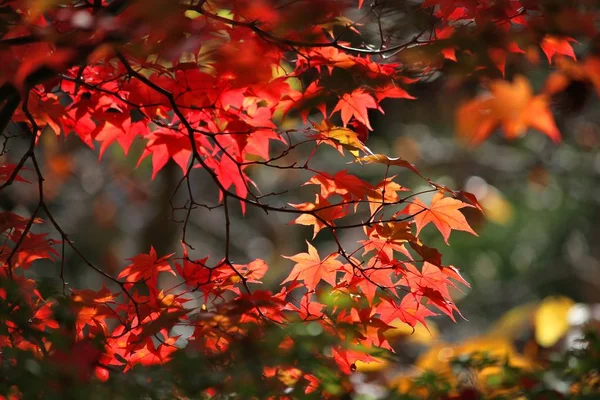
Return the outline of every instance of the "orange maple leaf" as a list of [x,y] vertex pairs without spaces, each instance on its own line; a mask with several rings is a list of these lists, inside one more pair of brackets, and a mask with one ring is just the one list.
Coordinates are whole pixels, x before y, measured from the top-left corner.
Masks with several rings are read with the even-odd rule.
[[369,207],[372,215],[382,208],[386,204],[398,202],[400,198],[396,192],[409,191],[409,189],[405,188],[392,180],[396,177],[394,175],[383,180],[372,190],[368,194]]
[[586,81],[592,84],[600,96],[600,57],[592,56],[580,62],[576,62],[565,57],[558,57],[554,60],[558,70],[549,76],[546,82],[543,90],[547,95],[552,96],[565,90],[572,81]]
[[294,256],[283,256],[297,263],[289,275],[282,283],[299,280],[303,280],[308,290],[314,290],[319,282],[323,280],[333,286],[336,286],[336,272],[342,268],[343,264],[336,260],[337,253],[332,253],[322,261],[317,251],[307,240],[308,249],[308,253],[300,253]]
[[457,112],[457,129],[459,134],[473,145],[477,145],[487,138],[498,126],[502,126],[506,137],[510,139],[516,138],[524,134],[529,127],[539,130],[555,142],[560,142],[560,135],[549,107],[549,100],[546,94],[534,95],[528,80],[522,76],[517,76],[512,83],[505,81],[496,81],[490,84],[490,94],[484,97],[471,100],[460,107]]
[[346,214],[344,207],[340,205],[333,205],[323,197],[317,193],[315,203],[289,204],[299,210],[308,212],[310,213],[303,214],[294,220],[292,223],[310,226],[310,225],[314,225],[313,240],[320,230],[327,226],[325,222],[330,223],[334,220],[344,217]]
[[436,193],[433,198],[430,206],[428,208],[421,200],[417,199],[404,210],[403,213],[414,215],[414,219],[417,229],[417,236],[423,227],[432,222],[442,234],[446,243],[448,244],[448,239],[452,229],[464,231],[477,235],[472,229],[459,209],[466,207],[473,207],[470,205],[449,197],[444,198],[443,193]]
[[362,89],[356,89],[351,93],[344,94],[337,104],[332,113],[339,111],[341,111],[341,116],[344,127],[347,125],[351,117],[353,117],[358,121],[365,125],[369,130],[373,130],[369,122],[368,115],[368,108],[377,109],[378,107],[374,98]]
[[249,283],[263,283],[259,280],[267,273],[269,267],[263,259],[257,259],[247,264],[235,264],[233,265],[236,271],[237,271],[243,275]]

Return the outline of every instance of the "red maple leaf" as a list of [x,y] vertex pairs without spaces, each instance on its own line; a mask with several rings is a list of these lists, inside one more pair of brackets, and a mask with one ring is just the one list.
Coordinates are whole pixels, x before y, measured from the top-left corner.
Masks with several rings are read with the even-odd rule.
[[[2,164],[4,165],[0,165],[0,181],[7,181],[14,172],[15,168],[16,168],[16,164]],[[30,183],[30,182],[21,177],[19,174],[16,174],[14,180],[16,181]],[[22,171],[28,168],[21,167],[20,170]]]
[[152,155],[152,180],[156,175],[166,164],[170,158],[176,162],[184,173],[187,171],[189,160],[192,153],[188,135],[182,132],[179,132],[168,129],[158,129],[150,134],[148,137],[150,139],[145,149],[138,162],[138,166],[147,156]]
[[567,37],[566,38],[562,38],[550,35],[546,35],[542,41],[541,41],[540,45],[550,64],[555,54],[564,55],[570,57],[576,61],[576,56],[570,43],[572,42],[576,42],[575,39]]
[[347,170],[342,170],[333,175],[322,172],[316,175],[304,184],[317,184],[321,186],[321,196],[326,198],[336,194],[341,196],[346,201],[359,200],[364,198],[374,188],[370,183],[366,182],[354,175],[348,173]]
[[[30,267],[33,262],[40,259],[46,259],[53,260],[54,256],[60,255],[52,246],[62,242],[47,238],[47,233],[36,234],[29,231],[22,240],[18,249],[11,259],[15,266],[26,269]],[[7,244],[0,246],[0,261],[6,262],[12,251]],[[18,243],[22,234],[19,230],[9,235],[9,237],[14,243]]]
[[154,290],[158,292],[157,284],[158,282],[158,274],[161,272],[168,272],[175,274],[170,265],[167,261],[174,253],[158,258],[155,249],[151,247],[149,254],[140,254],[130,259],[133,262],[122,271],[117,278],[120,279],[125,278],[126,282],[137,282],[144,280],[151,291]]

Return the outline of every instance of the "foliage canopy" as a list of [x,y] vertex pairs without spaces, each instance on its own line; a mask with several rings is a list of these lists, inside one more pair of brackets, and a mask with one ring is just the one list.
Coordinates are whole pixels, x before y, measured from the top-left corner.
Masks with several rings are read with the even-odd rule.
[[[432,182],[406,160],[372,152],[367,145],[374,113],[384,111],[385,100],[415,101],[410,88],[443,77],[456,88],[476,85],[485,90],[456,108],[458,138],[478,145],[498,129],[513,139],[533,128],[558,143],[561,138],[550,107],[552,98],[575,82],[585,82],[600,91],[600,58],[595,57],[598,10],[593,2],[525,0],[428,0],[421,2],[310,0],[146,0],[3,0],[0,5],[0,128],[3,138],[0,191],[31,184],[39,199],[29,214],[1,211],[0,330],[0,391],[7,396],[44,397],[83,396],[92,384],[98,397],[234,395],[239,396],[337,396],[351,389],[345,376],[390,346],[384,334],[398,321],[414,328],[440,312],[453,320],[461,315],[450,292],[467,284],[455,266],[443,264],[441,252],[418,239],[422,229],[433,224],[447,244],[454,230],[476,235],[462,211],[482,209],[474,195]],[[75,135],[101,158],[112,145],[127,153],[135,142],[145,143],[137,165],[150,158],[153,179],[172,161],[182,170],[172,200],[173,218],[181,224],[181,251],[161,255],[153,248],[132,258],[115,274],[89,260],[53,213],[44,182],[47,175],[37,146],[43,133],[61,136]],[[261,282],[273,270],[263,259],[235,259],[230,248],[236,239],[235,219],[251,210],[280,216],[313,231],[303,252],[283,255],[289,269],[276,288]],[[60,267],[61,287],[53,291],[39,289],[33,272],[42,259],[62,265],[66,257],[75,257],[102,282],[98,287],[71,288]],[[192,214],[208,211],[222,215],[223,242],[215,254],[192,256],[194,244],[186,232]],[[311,193],[302,204],[286,204],[281,192],[265,193],[253,178],[262,171],[295,179]],[[553,69],[542,88],[533,88],[525,73],[549,62]],[[213,198],[206,203],[192,195],[199,181],[211,183]],[[20,136],[29,143],[23,154],[8,153],[8,144]],[[402,178],[415,175],[428,190],[411,190]],[[318,246],[322,236],[332,240],[334,247]],[[323,167],[314,158],[338,159]],[[577,58],[572,46],[578,45],[584,54]],[[353,242],[341,236],[353,230]],[[368,168],[373,179],[360,175]]]

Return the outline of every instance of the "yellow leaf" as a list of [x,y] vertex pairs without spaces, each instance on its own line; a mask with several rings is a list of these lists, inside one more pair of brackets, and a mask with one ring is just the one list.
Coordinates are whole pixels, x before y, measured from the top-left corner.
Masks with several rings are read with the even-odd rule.
[[328,120],[324,120],[321,124],[312,123],[315,128],[319,131],[319,138],[327,142],[329,140],[331,145],[341,151],[337,145],[339,145],[343,148],[347,149],[350,153],[356,157],[359,157],[359,151],[366,151],[366,147],[358,138],[356,132],[348,128],[336,126]]
[[195,19],[203,15],[198,12],[193,10],[186,10],[184,13],[185,17],[189,18],[190,19]]
[[512,222],[514,215],[514,210],[512,205],[503,195],[499,190],[489,184],[485,196],[480,199],[480,203],[484,210],[487,219],[499,225],[507,225]]
[[374,163],[381,164],[389,166],[396,166],[405,168],[409,169],[413,172],[421,177],[423,177],[412,163],[409,162],[398,157],[389,157],[383,154],[371,154],[363,157],[357,158],[356,162],[368,164],[372,164]]
[[549,297],[543,300],[536,312],[535,319],[535,336],[537,343],[544,347],[551,347],[559,341],[567,332],[570,326],[567,317],[568,312],[575,303],[574,301],[566,297],[561,296],[559,297]]
[[358,360],[355,363],[357,373],[358,372],[375,372],[380,371],[386,368],[389,364],[387,360],[378,357],[374,357],[374,361],[369,362],[365,362]]

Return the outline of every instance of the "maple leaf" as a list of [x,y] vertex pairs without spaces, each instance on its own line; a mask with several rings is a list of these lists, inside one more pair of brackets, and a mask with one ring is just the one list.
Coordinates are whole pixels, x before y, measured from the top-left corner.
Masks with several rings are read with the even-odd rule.
[[[245,166],[240,167],[236,162],[226,155],[223,155],[219,161],[209,159],[207,163],[209,166],[213,167],[216,174],[220,182],[225,189],[228,189],[234,185],[236,194],[243,198],[246,198],[249,192],[248,188],[250,184],[254,183],[248,178],[244,172]],[[246,202],[240,201],[242,212],[245,213],[246,207]]]
[[326,105],[325,103],[326,93],[324,89],[318,85],[317,81],[313,81],[303,92],[295,91],[291,91],[287,93],[279,103],[279,107],[285,115],[293,109],[298,110],[301,116],[302,120],[306,123],[308,115],[311,109],[316,108],[326,118]]
[[382,321],[389,324],[396,319],[400,319],[403,322],[414,328],[417,322],[421,323],[426,329],[428,329],[425,318],[437,315],[420,302],[417,295],[411,293],[404,296],[399,305],[394,301],[385,298],[378,304],[376,309],[379,314]]
[[383,180],[375,186],[373,190],[370,191],[367,197],[369,201],[369,206],[372,216],[386,204],[395,203],[399,201],[399,197],[397,192],[404,191],[409,191],[409,189],[405,188],[392,180],[396,177],[394,175]]
[[441,311],[445,314],[449,316],[454,323],[456,320],[453,313],[456,311],[460,315],[464,320],[464,318],[454,303],[450,300],[446,298],[438,291],[434,289],[427,287],[423,287],[420,291],[423,297],[427,299],[426,304],[431,304]]
[[169,272],[175,274],[167,260],[174,254],[174,253],[158,258],[155,249],[151,246],[150,252],[147,254],[140,254],[128,260],[133,261],[119,273],[117,279],[125,278],[126,282],[133,283],[145,280],[149,290],[158,292],[157,286],[158,280],[158,274],[161,272]]
[[116,121],[104,121],[104,124],[98,126],[98,132],[93,135],[97,141],[102,142],[100,149],[99,157],[101,158],[106,150],[113,142],[117,141],[120,144],[126,156],[127,155],[134,139],[138,136],[145,136],[150,132],[146,124],[140,121],[135,123],[131,123],[130,117],[120,124]]
[[366,126],[369,130],[373,130],[369,122],[368,115],[368,109],[377,109],[378,105],[373,97],[362,89],[359,88],[354,90],[353,92],[344,94],[337,104],[331,114],[341,110],[341,116],[344,127],[346,126],[352,117]]
[[138,166],[147,156],[152,155],[152,180],[156,175],[166,164],[170,158],[174,160],[184,173],[187,171],[188,165],[192,152],[188,136],[181,132],[173,131],[169,129],[160,129],[151,133],[148,137],[149,140],[145,149],[138,161]]
[[365,353],[349,349],[335,347],[332,351],[333,358],[336,363],[339,370],[345,374],[349,374],[356,371],[356,361],[370,362],[375,361],[375,358]]
[[471,205],[449,197],[444,197],[444,194],[438,192],[434,196],[429,207],[418,198],[401,212],[404,214],[414,215],[414,219],[418,235],[423,227],[432,222],[442,234],[447,244],[452,229],[457,230],[465,231],[477,236],[468,223],[463,215],[459,210],[465,207],[472,207]]
[[375,92],[375,96],[378,102],[386,98],[398,98],[411,99],[415,99],[415,97],[410,95],[409,93],[392,82],[382,87],[377,88]]
[[449,278],[451,277],[460,281],[464,281],[452,267],[446,274],[446,267],[441,268],[427,262],[425,262],[420,272],[413,264],[406,264],[407,267],[406,272],[402,280],[410,287],[413,292],[427,299],[427,303],[431,303],[438,309],[446,314],[454,321],[453,311],[456,311],[462,318],[462,315],[454,303],[452,302],[448,287],[457,287]]
[[[364,295],[369,304],[373,304],[376,294],[378,288],[388,289],[394,287],[394,283],[392,280],[394,262],[383,253],[379,256],[371,258],[367,267],[363,269],[359,276],[356,274],[352,265],[348,264],[344,266],[346,272],[345,281],[349,287],[354,287],[359,288]],[[356,261],[356,265],[361,264]]]
[[31,326],[42,331],[47,327],[54,329],[58,329],[59,325],[54,316],[54,312],[52,309],[53,303],[49,302],[42,305],[35,313],[33,318],[30,322]]
[[509,42],[506,46],[502,48],[498,48],[494,47],[488,49],[488,56],[491,61],[495,66],[501,73],[504,78],[505,75],[506,63],[508,55],[511,53],[526,53],[514,42]]
[[[353,132],[354,131],[359,142],[362,144],[366,143],[369,137],[369,131],[367,127],[363,124],[357,120],[353,120],[349,122],[349,124],[352,128]],[[371,153],[369,149],[368,153]]]
[[436,266],[441,267],[441,262],[442,256],[437,249],[429,247],[424,245],[419,241],[410,241],[409,244],[413,250],[422,257],[423,260]]
[[293,311],[297,312],[300,317],[302,321],[316,320],[320,319],[323,315],[323,310],[325,307],[324,305],[311,299],[312,295],[311,293],[306,293],[301,299],[298,306],[292,303],[286,304],[285,308]]
[[182,264],[175,262],[175,266],[178,274],[189,286],[198,286],[210,283],[211,282],[211,278],[216,271],[212,271],[205,265],[208,260],[208,257],[200,260],[191,260],[189,257],[187,247],[182,243],[183,251],[183,260]]
[[464,104],[457,111],[457,131],[465,140],[474,145],[479,144],[489,136],[498,126],[502,126],[507,138],[513,139],[522,135],[529,128],[534,128],[544,133],[554,142],[560,141],[560,134],[556,126],[551,112],[549,108],[549,100],[545,94],[534,96],[528,80],[522,76],[516,76],[513,83],[502,81],[496,81],[490,84],[490,96],[475,99]]
[[345,148],[356,157],[358,157],[360,151],[364,151],[370,154],[370,151],[358,137],[358,134],[349,128],[341,127],[336,126],[328,120],[326,119],[319,124],[311,122],[315,128],[319,131],[319,134],[312,136],[327,143],[338,150],[342,154],[344,154],[342,149]]
[[[16,164],[4,164],[0,165],[0,181],[7,181],[14,172],[15,168],[17,167]],[[30,183],[30,182],[21,177],[19,174],[16,174],[14,180],[20,182]],[[22,171],[28,169],[21,166],[20,170]]]
[[374,188],[371,184],[354,175],[348,173],[347,170],[342,170],[332,175],[322,172],[314,176],[303,185],[311,184],[320,185],[321,189],[321,196],[327,198],[336,194],[341,196],[345,201],[349,201],[363,199]]
[[[435,32],[437,39],[449,39],[454,33],[456,28],[450,25],[445,26],[437,28],[436,27]],[[452,61],[457,62],[456,53],[456,47],[445,47],[441,52],[444,58]]]
[[389,260],[394,259],[394,250],[402,254],[411,259],[410,254],[403,245],[408,242],[416,241],[417,239],[411,232],[408,222],[397,222],[391,221],[389,222],[376,224],[371,228],[366,228],[366,233],[370,236],[368,240],[361,241],[364,248],[364,254],[374,251],[380,258],[382,252]]
[[113,294],[104,284],[100,290],[96,291],[88,289],[79,290],[71,289],[72,297],[73,302],[88,306],[93,306],[108,303],[113,303],[117,295]]
[[576,42],[575,39],[569,38],[570,37],[562,38],[551,35],[546,35],[541,42],[540,45],[550,64],[555,54],[564,55],[570,57],[574,60],[576,60],[576,56],[570,43],[572,42]]
[[333,224],[333,220],[344,217],[346,213],[345,207],[338,205],[333,205],[323,197],[317,193],[315,203],[289,204],[299,210],[303,211],[310,212],[302,215],[294,220],[292,223],[304,225],[314,225],[313,238],[314,239],[320,230],[327,226],[326,223]]
[[303,280],[308,290],[314,290],[319,282],[323,280],[332,286],[336,286],[336,273],[343,267],[342,263],[336,260],[338,253],[332,253],[322,261],[317,251],[307,240],[308,249],[308,253],[300,253],[294,256],[283,256],[295,262],[296,263],[289,275],[282,283],[298,280]]
[[245,152],[262,157],[265,161],[269,159],[269,146],[270,140],[277,140],[282,141],[282,139],[275,131],[271,130],[264,129],[260,129],[251,133],[247,138],[247,143],[244,149]]
[[555,59],[555,63],[558,69],[558,71],[551,74],[546,81],[543,93],[553,96],[566,90],[571,83],[581,81],[591,83],[595,88],[597,93],[600,95],[600,57],[595,56],[591,56],[580,62],[576,62],[565,57],[559,57]]
[[470,287],[469,283],[463,278],[458,270],[458,269],[453,266],[443,266],[441,270],[443,274],[452,279],[463,284],[468,287]]
[[[22,240],[19,247],[12,260],[15,266],[26,269],[29,268],[34,261],[42,259],[46,259],[53,260],[53,256],[58,256],[58,252],[51,246],[53,246],[62,242],[47,238],[47,233],[36,234],[29,231]],[[0,261],[5,262],[13,250],[5,244],[0,247]],[[18,243],[22,235],[21,231],[15,231],[8,236],[13,242]]]
[[367,164],[371,164],[375,163],[390,166],[397,166],[409,169],[416,174],[421,177],[423,177],[417,169],[415,165],[409,162],[398,157],[397,158],[389,157],[383,154],[372,154],[367,156],[361,157],[356,159],[355,162]]
[[467,203],[473,206],[483,213],[483,209],[477,198],[474,194],[464,191],[460,191],[456,192],[453,192],[454,197],[459,200],[463,202]]
[[265,275],[269,268],[265,261],[261,259],[257,259],[245,265],[233,264],[234,268],[239,272],[246,278],[248,283],[263,283],[257,279],[261,279]]
[[112,293],[104,286],[99,291],[95,291],[87,289],[81,290],[77,290],[71,289],[73,306],[76,314],[76,322],[80,335],[84,335],[82,329],[86,326],[90,326],[95,328],[103,334],[106,334],[107,329],[105,321],[108,316],[113,316],[115,312],[106,305],[110,303],[114,303],[115,298],[119,296]]
[[[168,337],[156,347],[151,337],[147,337],[143,340],[139,340],[137,335],[131,330],[128,331],[124,325],[119,325],[112,333],[112,337],[108,339],[106,347],[106,355],[109,360],[108,365],[125,365],[124,373],[137,364],[146,365],[154,365],[168,361],[170,355],[178,349],[174,344],[178,337]],[[143,323],[151,322],[152,318],[148,317]],[[137,324],[137,320],[132,323]]]
[[412,264],[407,263],[405,273],[402,279],[413,291],[421,291],[425,288],[429,288],[438,291],[444,298],[449,299],[450,295],[448,290],[448,286],[455,286],[449,279],[447,275],[442,272],[443,268],[434,265],[427,262],[424,262],[420,272],[419,269]]
[[63,371],[67,371],[71,376],[81,381],[87,381],[91,377],[100,358],[102,353],[97,344],[94,344],[91,338],[85,338],[69,345],[69,349],[57,349],[50,357],[51,362]]
[[[3,232],[9,229],[24,230],[31,219],[25,218],[18,215],[12,212],[8,211],[0,212],[0,232]],[[44,221],[40,218],[35,218],[33,223],[41,223]]]

